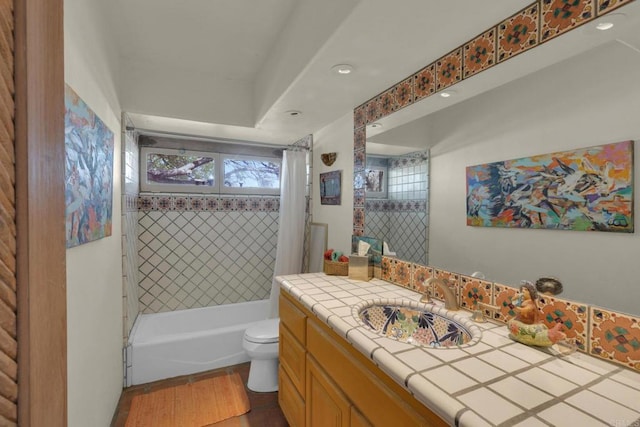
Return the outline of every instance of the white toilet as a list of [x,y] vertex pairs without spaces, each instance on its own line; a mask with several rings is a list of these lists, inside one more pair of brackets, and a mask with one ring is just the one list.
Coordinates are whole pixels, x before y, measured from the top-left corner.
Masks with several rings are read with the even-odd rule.
[[272,392],[278,390],[278,360],[279,326],[279,318],[263,320],[255,323],[246,329],[243,339],[243,347],[250,359],[250,372],[247,386],[250,390],[258,392]]

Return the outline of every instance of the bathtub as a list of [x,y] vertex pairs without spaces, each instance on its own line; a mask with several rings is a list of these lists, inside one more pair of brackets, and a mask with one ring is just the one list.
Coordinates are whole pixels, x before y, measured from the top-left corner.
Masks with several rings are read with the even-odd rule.
[[134,323],[125,354],[125,384],[129,386],[233,365],[250,361],[242,346],[243,333],[253,322],[265,319],[269,316],[269,300],[255,301],[153,314],[140,314]]

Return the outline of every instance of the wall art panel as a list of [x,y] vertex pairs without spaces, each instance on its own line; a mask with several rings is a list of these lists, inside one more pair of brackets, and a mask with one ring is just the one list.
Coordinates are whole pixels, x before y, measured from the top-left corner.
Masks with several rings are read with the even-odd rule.
[[528,228],[620,232],[630,233],[634,231],[633,211],[633,140],[617,143],[472,166],[466,168],[467,200],[467,225],[487,227]]

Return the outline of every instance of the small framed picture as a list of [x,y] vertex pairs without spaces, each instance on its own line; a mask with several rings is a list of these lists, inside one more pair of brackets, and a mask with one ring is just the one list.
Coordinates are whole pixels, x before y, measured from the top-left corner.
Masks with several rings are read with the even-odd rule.
[[320,197],[322,205],[341,205],[341,171],[333,171],[320,174]]
[[365,193],[367,198],[387,198],[387,168],[383,166],[375,166],[365,169]]

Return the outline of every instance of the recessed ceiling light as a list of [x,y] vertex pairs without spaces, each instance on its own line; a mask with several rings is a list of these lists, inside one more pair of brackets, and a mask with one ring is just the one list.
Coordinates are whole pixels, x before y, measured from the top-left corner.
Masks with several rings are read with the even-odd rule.
[[614,27],[614,23],[612,22],[601,22],[596,25],[596,29],[603,31],[609,30],[610,29]]
[[336,74],[341,75],[346,75],[350,74],[354,71],[354,67],[352,65],[348,64],[337,64],[332,67],[330,70]]
[[285,112],[286,115],[292,117],[298,117],[302,115],[302,112],[298,110],[289,110]]
[[604,31],[612,30],[613,28],[623,24],[626,18],[626,15],[622,13],[609,13],[609,14],[602,16],[585,26],[583,32],[589,35],[599,34]]
[[378,122],[375,122],[369,125],[372,128],[382,128],[383,126],[382,124]]
[[439,93],[440,96],[444,98],[447,98],[455,95],[457,93],[453,90],[447,90]]

